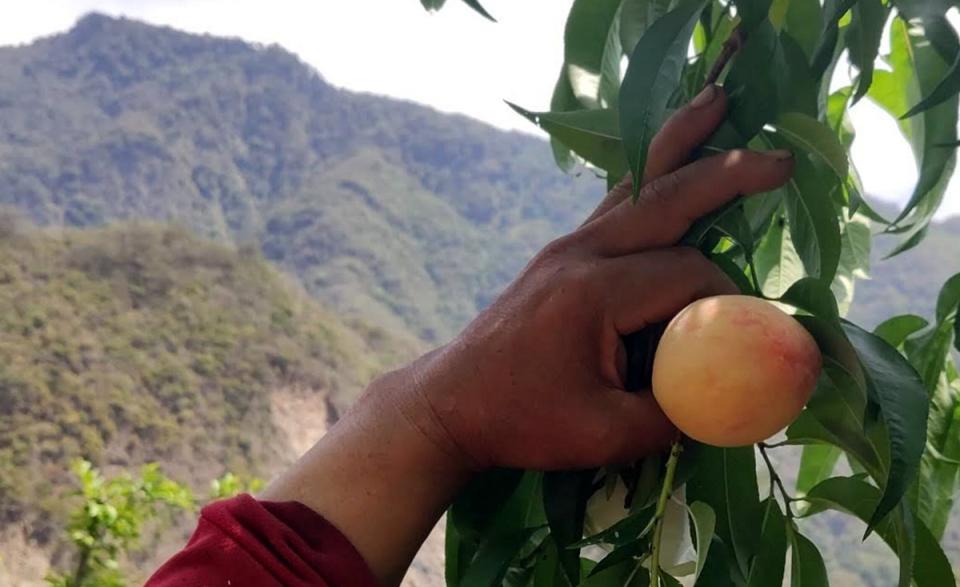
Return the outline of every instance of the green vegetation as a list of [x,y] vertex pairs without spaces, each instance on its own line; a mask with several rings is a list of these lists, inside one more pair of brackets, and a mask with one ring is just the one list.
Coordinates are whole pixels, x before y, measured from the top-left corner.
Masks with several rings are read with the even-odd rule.
[[46,580],[51,587],[121,587],[126,584],[120,569],[120,556],[137,547],[143,525],[156,521],[161,514],[194,509],[194,501],[190,489],[164,476],[156,464],[145,465],[136,479],[125,473],[106,480],[89,461],[79,460],[73,463],[72,469],[81,487],[78,494],[82,501],[72,514],[67,532],[77,551],[73,570],[66,574],[51,573]]
[[[160,460],[177,479],[195,486],[229,470],[244,476],[266,476],[291,458],[291,450],[271,419],[271,392],[298,388],[342,409],[375,373],[411,354],[414,348],[384,332],[356,322],[347,323],[324,310],[252,252],[241,253],[192,237],[182,230],[145,225],[128,225],[88,231],[7,232],[0,241],[0,469],[0,515],[8,521],[26,520],[37,539],[46,540],[65,515],[63,493],[69,479],[69,463],[79,457],[114,469]],[[226,478],[220,481],[232,493],[237,479]]]
[[[19,48],[0,48],[0,200],[50,231],[16,233],[3,221],[0,263],[0,519],[28,526],[32,537],[48,545],[67,516],[68,462],[82,456],[111,472],[158,460],[174,478],[198,490],[225,470],[268,476],[264,463],[290,454],[269,415],[271,393],[283,387],[308,388],[344,407],[371,375],[419,349],[415,337],[431,342],[447,339],[494,296],[538,248],[582,219],[604,189],[587,173],[575,180],[558,173],[542,141],[408,103],[338,90],[284,51],[92,15],[70,32]],[[926,243],[888,261],[879,259],[892,245],[877,241],[869,281],[859,281],[851,319],[868,327],[907,310],[932,318],[938,288],[959,267],[960,225],[955,221],[930,226]],[[822,515],[802,526],[825,554],[836,587],[892,586],[898,563],[876,537],[862,547],[863,524],[845,515]],[[262,259],[282,267],[331,310],[321,309]],[[945,549],[952,558],[960,555],[960,531],[955,523],[946,530]],[[800,454],[785,453],[776,466],[795,471]],[[59,227],[91,228],[119,221],[127,223],[100,229],[59,231]],[[158,221],[183,228],[128,223],[132,220]],[[224,477],[221,488],[230,493],[235,482]]]
[[[632,173],[633,197],[663,197],[646,165],[653,138],[669,115],[720,83],[728,99],[725,119],[692,158],[724,157],[734,149],[789,150],[794,166],[788,183],[758,197],[735,201],[695,221],[681,241],[697,249],[733,279],[742,293],[789,305],[820,347],[824,365],[813,395],[782,438],[754,445],[719,449],[678,436],[669,455],[653,455],[631,464],[586,471],[496,472],[478,477],[448,510],[446,581],[452,586],[554,584],[592,586],[674,586],[683,575],[706,587],[781,585],[788,579],[793,587],[830,585],[820,548],[806,536],[811,521],[860,521],[896,555],[879,575],[862,564],[849,567],[865,581],[908,587],[945,587],[957,585],[945,535],[959,481],[960,383],[954,351],[960,351],[960,278],[954,250],[932,264],[942,280],[932,320],[894,308],[872,332],[845,319],[855,281],[869,270],[875,229],[885,236],[878,245],[888,257],[908,252],[924,242],[956,165],[960,44],[946,16],[948,5],[930,0],[773,1],[739,0],[574,0],[565,26],[563,63],[548,113],[513,109],[550,135],[556,162],[564,170],[586,167],[611,186]],[[920,178],[903,210],[886,220],[866,203],[858,173],[848,154],[856,133],[848,111],[861,98],[868,98],[894,118],[910,147]],[[626,487],[619,523],[600,533],[584,530],[585,512],[596,495],[621,483]],[[691,541],[685,565],[674,567],[661,548],[665,526]],[[774,412],[788,384],[749,394],[757,406]],[[655,326],[626,337],[627,356],[643,356]],[[687,502],[682,524],[667,519],[669,496],[682,488]],[[755,363],[748,358],[724,365],[733,380],[749,372]],[[770,457],[787,447],[802,447],[799,462]],[[849,64],[850,85],[837,87],[834,71]],[[705,385],[721,385],[727,373],[713,372]],[[644,362],[637,362],[633,379],[647,379]],[[584,548],[596,544],[607,551],[599,559]],[[694,399],[682,408],[712,413]],[[781,475],[791,469],[795,477],[789,489]],[[826,553],[850,563],[849,553]],[[843,456],[850,469],[837,468]]]
[[338,90],[283,49],[190,34],[91,14],[67,34],[41,40],[27,47],[0,49],[0,85],[6,88],[0,110],[0,204],[14,205],[38,225],[92,226],[123,219],[171,221],[206,237],[237,243],[260,242],[265,257],[300,277],[306,289],[337,310],[395,330],[405,329],[428,341],[446,340],[465,324],[551,236],[580,222],[599,194],[587,181],[573,182],[556,171],[540,140],[516,133],[504,133],[462,116],[445,116],[423,106]]

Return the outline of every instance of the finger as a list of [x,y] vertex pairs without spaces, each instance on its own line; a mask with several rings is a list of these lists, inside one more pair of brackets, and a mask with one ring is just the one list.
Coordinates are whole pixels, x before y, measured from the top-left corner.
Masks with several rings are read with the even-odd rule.
[[586,245],[601,254],[611,256],[629,254],[647,249],[673,245],[679,240],[695,220],[741,195],[768,191],[784,184],[792,173],[793,159],[791,152],[782,150],[762,152],[743,150],[734,150],[697,161],[653,181],[643,188],[636,203],[629,200],[622,201],[612,210],[597,220],[579,229]]
[[584,455],[585,464],[599,465],[627,463],[667,447],[677,435],[676,429],[667,418],[648,390],[634,393],[608,388],[596,393],[583,396],[585,404],[580,411],[581,425],[596,432],[590,435],[594,440],[588,448],[589,454]]
[[[688,104],[673,114],[656,135],[651,143],[644,175],[644,184],[652,180],[675,170],[687,162],[693,150],[706,141],[723,119],[727,108],[726,95],[719,86],[709,85]],[[598,207],[583,224],[585,224],[602,215],[630,196],[633,188],[632,176],[628,175],[616,185],[601,202]]]
[[715,295],[738,294],[739,290],[726,274],[695,249],[687,247],[675,247],[607,260],[598,267],[598,279],[604,291],[608,292],[604,312],[613,322],[616,332],[620,335],[626,335],[641,330],[649,325],[669,320],[685,307],[697,299]]

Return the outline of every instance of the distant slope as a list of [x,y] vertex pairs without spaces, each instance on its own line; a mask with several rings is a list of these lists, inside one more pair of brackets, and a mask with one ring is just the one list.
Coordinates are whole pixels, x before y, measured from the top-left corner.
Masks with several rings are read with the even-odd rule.
[[[148,227],[65,233],[71,245],[52,235],[18,237],[17,246],[0,244],[18,280],[0,284],[6,323],[0,334],[0,377],[13,368],[32,387],[0,386],[20,407],[0,413],[0,476],[1,515],[23,516],[25,500],[36,490],[39,510],[54,511],[60,506],[40,481],[81,448],[121,467],[149,457],[173,462],[190,449],[189,476],[222,468],[252,469],[289,441],[258,410],[278,385],[341,390],[345,402],[367,376],[416,346],[385,332],[406,332],[433,343],[447,339],[489,301],[542,244],[576,225],[599,196],[600,181],[568,178],[555,169],[544,141],[409,103],[335,89],[286,51],[93,15],[66,33],[20,48],[0,48],[0,203],[15,207],[41,226],[88,227],[135,219],[170,222],[225,243],[253,243],[332,310],[319,309],[291,293],[266,266],[177,231]],[[960,269],[960,220],[932,226],[927,243],[901,257],[874,263],[871,281],[860,282],[851,318],[869,326],[896,312],[930,313],[943,278]],[[814,521],[815,534],[831,555],[836,586],[886,587],[891,562],[881,549],[859,550],[856,524],[833,517]],[[269,355],[277,347],[306,366],[295,378]],[[236,359],[209,375],[204,357],[226,350]],[[219,444],[195,446],[194,426],[209,426]],[[251,430],[267,431],[263,449],[250,450]],[[13,307],[41,308],[39,327]],[[103,262],[74,265],[87,249]],[[436,566],[420,564],[418,570],[438,576]],[[28,443],[7,431],[27,430]],[[193,314],[205,317],[194,334]],[[144,440],[130,441],[134,428]],[[145,292],[150,304],[135,302]],[[118,267],[107,275],[97,267]]]
[[926,240],[917,248],[889,259],[882,259],[893,244],[888,240],[880,239],[874,252],[870,279],[858,282],[855,299],[850,316],[854,321],[872,327],[894,314],[913,313],[930,318],[933,314],[939,289],[950,276],[960,272],[960,218],[955,217],[950,220],[932,225]]
[[[271,402],[272,394],[297,390],[312,403],[342,407],[351,401],[374,374],[414,354],[415,346],[357,322],[347,322],[326,311],[253,253],[244,255],[194,237],[181,230],[142,225],[129,225],[100,230],[5,234],[0,239],[0,515],[1,527],[23,520],[42,544],[52,538],[51,527],[61,522],[69,461],[82,456],[107,467],[129,467],[157,459],[180,480],[205,483],[225,470],[267,476],[296,456],[285,432],[278,429]],[[315,422],[313,438],[327,423]]]
[[599,196],[597,181],[573,181],[556,170],[542,140],[516,133],[505,133],[461,116],[442,115],[424,106],[335,89],[292,55],[276,47],[258,48],[239,41],[200,36],[91,14],[69,32],[24,47],[0,48],[0,204],[14,205],[42,225],[89,226],[117,219],[174,220],[206,236],[239,242],[260,241],[267,257],[300,275],[306,288],[339,309],[408,329],[427,340],[445,340],[482,307],[550,236],[573,226]]

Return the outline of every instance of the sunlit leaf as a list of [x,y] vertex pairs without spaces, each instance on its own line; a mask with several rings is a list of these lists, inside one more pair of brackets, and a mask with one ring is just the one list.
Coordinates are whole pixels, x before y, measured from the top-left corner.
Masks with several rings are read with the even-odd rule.
[[874,334],[882,338],[889,344],[894,347],[898,347],[911,335],[927,327],[930,322],[919,316],[907,314],[893,317],[883,322],[875,328]]
[[803,447],[800,464],[797,476],[796,487],[799,494],[804,494],[814,486],[832,475],[834,469],[842,453],[838,447],[825,444],[810,444]]
[[[579,101],[591,108],[596,108],[606,105],[601,99],[601,80],[605,63],[605,54],[612,27],[616,21],[620,0],[576,0],[570,10],[564,33],[564,57],[566,69],[573,93]],[[615,58],[617,74],[619,78],[619,37],[617,36],[617,54]]]
[[759,244],[754,256],[760,282],[765,295],[772,298],[779,298],[788,290],[791,285],[804,277],[805,273],[802,262],[794,247],[784,219],[780,217],[775,217],[765,237]]
[[788,112],[780,115],[774,125],[778,132],[790,143],[796,147],[814,156],[832,170],[841,182],[846,178],[848,171],[848,160],[846,149],[839,141],[836,135],[830,128],[814,118],[797,112]]
[[699,578],[706,563],[708,557],[711,544],[713,540],[716,524],[716,515],[712,508],[707,504],[700,502],[694,502],[688,506],[690,517],[693,522],[696,538],[696,547],[697,555],[696,568],[694,574],[695,580]]
[[[653,24],[636,44],[620,92],[619,105],[621,134],[630,170],[635,177],[643,177],[649,145],[663,120],[670,100],[680,80],[692,31],[703,5],[703,0],[688,0]],[[634,182],[634,197],[639,193],[640,182]]]
[[[915,246],[925,237],[927,225],[939,207],[956,162],[956,151],[937,146],[956,142],[958,99],[954,96],[936,106],[898,122],[901,132],[911,145],[919,171],[919,180],[909,200],[888,231],[904,234],[903,240],[889,255],[895,255]],[[924,96],[930,94],[947,69],[947,64],[934,48],[922,36],[922,30],[911,27],[900,18],[894,18],[890,31],[891,46],[890,61],[892,71],[876,71],[869,96],[894,117],[899,117]]]
[[818,43],[811,62],[814,73],[817,77],[823,76],[830,68],[831,63],[835,58],[839,29],[839,21],[854,4],[856,0],[825,0],[823,7],[823,23],[820,31]]
[[[795,163],[794,172],[787,184],[786,208],[791,239],[808,275],[831,282],[839,264],[841,245],[840,229],[835,206],[830,194],[838,186],[835,172],[823,162],[820,156],[795,148]],[[789,143],[777,135],[764,134],[770,146],[781,148],[790,147]]]
[[619,30],[622,49],[628,55],[632,54],[637,43],[655,21],[677,6],[677,0],[623,0],[621,9]]
[[856,90],[853,96],[854,104],[866,94],[872,82],[875,61],[877,56],[887,15],[887,11],[881,0],[857,0],[852,9],[852,19],[846,33],[846,43],[848,48],[850,61],[859,71]]
[[620,177],[626,172],[626,163],[619,135],[619,124],[616,111],[607,109],[597,110],[581,110],[569,112],[531,112],[513,104],[507,103],[512,109],[543,129],[557,140],[587,161],[616,177]]

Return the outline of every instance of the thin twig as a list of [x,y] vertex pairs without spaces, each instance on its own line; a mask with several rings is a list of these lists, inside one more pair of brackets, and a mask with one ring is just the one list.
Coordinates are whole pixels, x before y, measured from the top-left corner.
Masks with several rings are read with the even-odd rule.
[[731,33],[729,37],[724,43],[721,52],[706,78],[705,86],[711,85],[716,83],[720,77],[724,69],[736,53],[742,46],[746,39],[746,34],[744,34],[738,25]]
[[677,438],[673,444],[666,466],[666,472],[654,515],[655,526],[651,549],[650,576],[650,587],[660,587],[660,569],[659,564],[660,544],[663,527],[663,520],[667,502],[671,494],[677,466],[682,449],[681,439]]
[[781,479],[777,473],[766,451],[767,446],[763,443],[759,443],[758,448],[767,467],[771,478],[771,498],[774,498],[773,494],[774,486],[778,488],[781,494],[784,504],[786,516],[791,520],[795,517],[790,503],[798,501],[789,495]]

